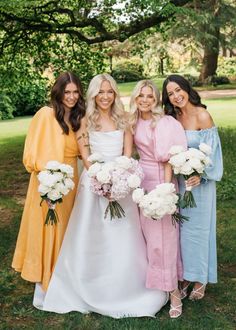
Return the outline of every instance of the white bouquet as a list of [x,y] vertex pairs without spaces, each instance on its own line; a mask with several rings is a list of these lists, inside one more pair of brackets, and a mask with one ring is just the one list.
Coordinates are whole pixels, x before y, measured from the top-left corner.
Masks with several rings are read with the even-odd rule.
[[133,191],[132,197],[134,201],[142,210],[144,216],[150,218],[154,220],[158,220],[162,219],[166,215],[171,215],[173,224],[177,223],[181,223],[185,220],[188,220],[188,217],[186,217],[177,212],[178,206],[179,196],[176,192],[175,185],[172,183],[164,183],[157,185],[155,189],[151,190],[149,193],[145,193],[143,189],[139,188]]
[[58,223],[58,216],[55,209],[56,203],[62,203],[62,197],[68,194],[70,190],[74,189],[74,183],[72,179],[73,177],[73,168],[69,165],[65,164],[55,161],[49,161],[46,165],[44,170],[39,173],[37,177],[40,183],[38,189],[39,192],[42,199],[40,204],[41,205],[44,200],[47,202],[49,209],[46,217],[45,224],[50,224],[52,225]]
[[143,172],[137,160],[123,156],[118,157],[113,161],[101,162],[101,156],[98,154],[92,154],[87,160],[93,163],[88,170],[88,174],[91,179],[91,186],[90,184],[91,191],[100,196],[104,196],[109,200],[107,208],[106,208],[104,217],[106,218],[109,211],[110,211],[111,220],[116,217],[121,218],[125,215],[124,210],[118,202],[118,200],[125,198],[128,194],[136,188],[140,186],[143,176]]
[[[186,180],[192,176],[197,175],[202,176],[204,172],[205,167],[211,164],[211,160],[210,160],[209,156],[211,152],[211,147],[204,143],[199,144],[199,149],[193,148],[189,148],[186,152],[182,146],[173,146],[169,152],[172,156],[170,158],[169,162],[172,166],[175,175],[183,175],[184,179]],[[196,207],[196,205],[192,192],[191,193],[192,187],[187,185],[183,198],[181,202],[181,208],[190,207]]]

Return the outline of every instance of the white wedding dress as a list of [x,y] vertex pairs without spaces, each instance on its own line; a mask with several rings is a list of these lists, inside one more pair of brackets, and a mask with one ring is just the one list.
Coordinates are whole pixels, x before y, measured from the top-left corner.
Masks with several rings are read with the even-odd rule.
[[[103,218],[108,202],[106,198],[98,196],[90,191],[90,180],[85,169],[81,176],[78,192],[58,259],[46,294],[41,293],[40,285],[36,285],[34,300],[34,306],[40,309],[60,313],[66,313],[72,311],[78,311],[84,313],[94,312],[116,318],[129,317],[154,316],[166,302],[167,297],[165,292],[145,288],[145,282],[147,266],[146,248],[139,221],[138,208],[129,196],[119,202],[125,211],[125,217],[120,219]],[[113,159],[122,154],[123,146],[123,131],[118,130],[109,132],[91,132],[89,136],[91,151],[101,153],[106,161]]]

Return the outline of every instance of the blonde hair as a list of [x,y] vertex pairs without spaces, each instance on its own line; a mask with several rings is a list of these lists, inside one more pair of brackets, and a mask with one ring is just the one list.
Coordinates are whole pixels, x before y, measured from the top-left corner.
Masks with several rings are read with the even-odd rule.
[[160,104],[161,104],[160,99],[160,93],[153,81],[149,80],[142,80],[137,83],[131,95],[130,101],[129,122],[132,132],[133,134],[139,117],[139,113],[136,101],[137,97],[140,95],[142,87],[149,87],[151,88],[153,92],[153,96],[155,101],[153,105],[151,110],[152,112],[152,116],[151,127],[155,127],[157,122],[160,118],[164,116],[164,112]]
[[127,124],[126,122],[125,115],[124,107],[120,97],[117,85],[114,79],[108,74],[104,73],[105,74],[99,74],[94,77],[90,82],[87,92],[87,97],[86,95],[87,103],[87,107],[86,111],[87,123],[88,130],[98,130],[102,127],[98,123],[98,121],[100,116],[99,111],[97,108],[95,98],[98,94],[100,90],[102,82],[107,81],[109,82],[115,94],[115,98],[111,110],[111,118],[115,123],[117,129],[125,129]]

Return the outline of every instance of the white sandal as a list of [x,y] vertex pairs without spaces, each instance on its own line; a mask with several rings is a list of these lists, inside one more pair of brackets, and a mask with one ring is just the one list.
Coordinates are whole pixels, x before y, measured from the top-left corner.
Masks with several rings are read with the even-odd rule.
[[[175,290],[171,292],[170,291],[170,296],[171,296],[175,297],[177,299],[181,302],[181,304],[180,304],[176,306],[172,306],[174,305],[170,304],[170,308],[169,312],[170,318],[179,318],[177,317],[181,316],[182,312],[182,307],[181,297],[176,296],[175,293],[176,290]],[[174,313],[172,316],[172,312],[176,312],[178,313]],[[171,301],[171,297],[170,297],[170,301]]]
[[[189,299],[193,301],[199,300],[203,298],[205,294],[205,290],[206,286],[207,285],[203,284],[197,289],[193,288],[192,292],[190,294]],[[200,291],[203,289],[203,292]]]
[[192,282],[187,282],[189,283],[185,286],[181,288],[180,289],[181,299],[183,299],[187,297],[188,295],[188,289],[191,283]]

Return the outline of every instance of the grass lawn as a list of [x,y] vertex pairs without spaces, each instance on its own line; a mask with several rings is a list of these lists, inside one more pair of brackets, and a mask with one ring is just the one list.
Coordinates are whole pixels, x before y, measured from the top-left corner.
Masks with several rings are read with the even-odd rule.
[[62,315],[44,312],[34,309],[32,305],[32,298],[34,285],[21,279],[10,267],[21,217],[29,176],[21,163],[24,138],[30,119],[26,118],[0,122],[0,224],[0,258],[1,262],[0,273],[0,329],[45,329],[112,330],[142,330],[146,329],[151,330],[163,329],[167,330],[212,329],[232,330],[236,328],[236,317],[235,313],[236,299],[236,218],[235,198],[236,192],[236,175],[235,171],[236,155],[234,146],[236,145],[236,122],[234,121],[234,128],[226,128],[233,120],[229,118],[225,120],[226,112],[233,110],[235,99],[231,100],[209,100],[209,108],[216,107],[214,111],[219,114],[218,118],[223,149],[225,170],[223,179],[217,186],[218,206],[217,213],[218,217],[217,238],[218,245],[219,283],[215,285],[208,285],[206,297],[202,301],[196,302],[184,301],[184,309],[183,316],[176,320],[170,320],[168,316],[169,305],[165,306],[158,314],[156,319],[146,318],[132,318],[116,320],[93,313],[88,315],[84,315],[74,312]]

